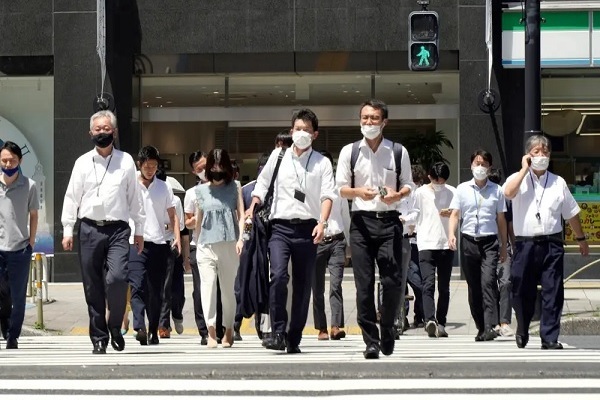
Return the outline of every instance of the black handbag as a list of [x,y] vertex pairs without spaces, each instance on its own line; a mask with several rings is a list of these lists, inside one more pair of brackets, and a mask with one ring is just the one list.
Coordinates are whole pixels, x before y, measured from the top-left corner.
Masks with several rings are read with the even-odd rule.
[[255,216],[267,227],[267,231],[270,231],[270,223],[269,219],[271,211],[272,201],[273,203],[274,184],[278,174],[282,159],[286,151],[286,148],[282,148],[280,152],[276,163],[268,190],[264,200],[260,206],[255,211]]

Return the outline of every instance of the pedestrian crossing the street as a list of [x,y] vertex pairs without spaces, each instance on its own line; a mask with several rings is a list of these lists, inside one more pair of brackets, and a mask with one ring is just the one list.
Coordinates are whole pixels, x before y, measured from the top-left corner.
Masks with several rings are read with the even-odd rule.
[[0,350],[0,364],[5,367],[16,366],[87,365],[164,365],[263,364],[358,363],[435,363],[480,362],[493,363],[512,362],[585,363],[600,363],[600,350],[582,350],[565,344],[565,349],[558,351],[540,350],[540,339],[532,337],[526,349],[517,349],[514,339],[500,338],[490,342],[474,342],[473,337],[456,335],[441,339],[433,339],[422,336],[404,336],[396,342],[394,354],[388,357],[382,355],[379,360],[364,360],[362,353],[365,347],[361,336],[351,335],[340,341],[318,341],[313,337],[305,337],[301,344],[302,354],[288,355],[283,352],[267,350],[262,347],[258,338],[247,336],[231,348],[220,348],[211,349],[200,345],[199,337],[183,335],[161,340],[159,345],[141,346],[130,335],[126,339],[126,349],[122,352],[116,352],[109,345],[106,355],[91,355],[92,346],[88,336],[53,336],[21,337],[18,350]]

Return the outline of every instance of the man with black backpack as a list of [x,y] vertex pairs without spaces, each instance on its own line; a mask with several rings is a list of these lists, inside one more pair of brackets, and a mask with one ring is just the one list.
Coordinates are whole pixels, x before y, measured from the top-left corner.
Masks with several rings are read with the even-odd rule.
[[[410,159],[407,150],[402,146],[383,137],[382,130],[388,121],[388,110],[386,104],[378,100],[368,100],[360,106],[360,125],[364,139],[344,147],[339,156],[336,180],[341,196],[353,200],[350,230],[350,243],[357,296],[357,316],[366,346],[364,357],[368,359],[378,359],[380,350],[385,355],[392,355],[394,348],[394,321],[401,297],[402,277],[402,250],[403,230],[397,209],[401,199],[409,195],[413,187]],[[383,289],[380,324],[381,328],[381,341],[377,321],[374,294],[375,270],[376,261]]]

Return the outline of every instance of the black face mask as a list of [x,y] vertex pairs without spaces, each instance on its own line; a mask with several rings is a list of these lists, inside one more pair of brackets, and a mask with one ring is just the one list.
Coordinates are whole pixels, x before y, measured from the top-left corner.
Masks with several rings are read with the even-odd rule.
[[215,181],[220,181],[225,179],[226,177],[226,173],[222,171],[217,171],[215,172],[211,172],[212,180]]
[[114,138],[112,133],[100,133],[92,136],[92,140],[97,147],[101,148],[105,148],[109,146],[113,143]]

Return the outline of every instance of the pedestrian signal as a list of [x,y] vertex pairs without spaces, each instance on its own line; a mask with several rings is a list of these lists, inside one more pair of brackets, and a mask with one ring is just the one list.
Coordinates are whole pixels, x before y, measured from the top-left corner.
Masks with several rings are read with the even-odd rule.
[[416,11],[409,14],[409,47],[408,51],[409,59],[409,69],[415,71],[433,71],[437,69],[439,60],[439,36],[438,13],[431,11]]

